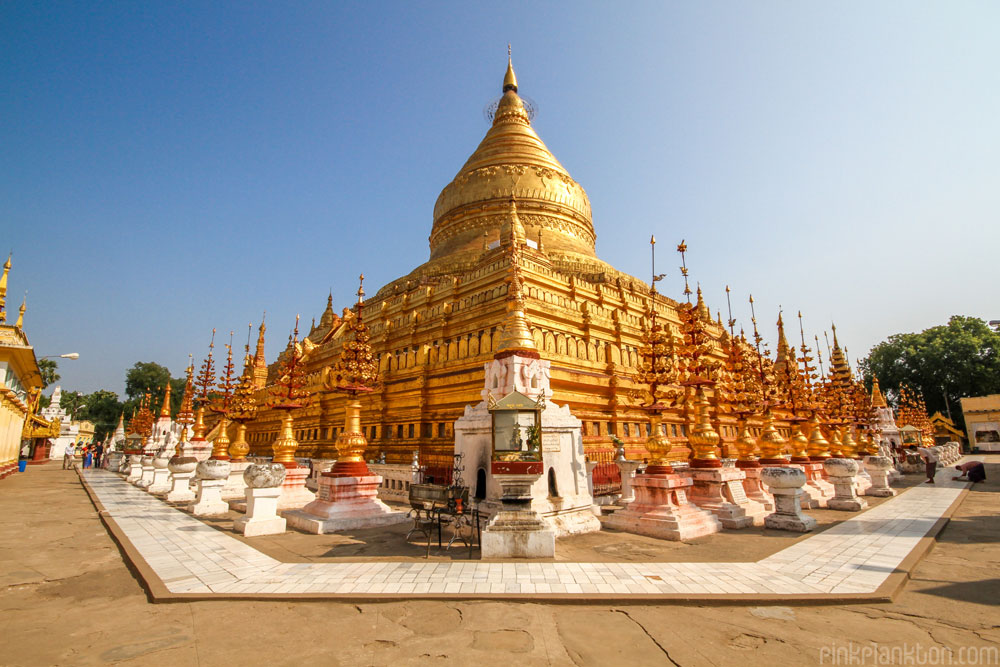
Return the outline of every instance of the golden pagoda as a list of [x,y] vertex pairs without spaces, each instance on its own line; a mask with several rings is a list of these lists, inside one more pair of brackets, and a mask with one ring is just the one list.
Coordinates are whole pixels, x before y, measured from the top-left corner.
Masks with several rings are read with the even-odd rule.
[[[596,233],[587,194],[540,139],[533,126],[531,108],[522,100],[513,66],[509,61],[488,132],[451,182],[443,188],[433,208],[428,261],[378,290],[361,308],[381,381],[376,389],[361,396],[361,429],[369,444],[366,459],[384,451],[388,462],[410,461],[415,449],[433,476],[435,467],[451,468],[453,448],[452,425],[468,405],[480,402],[485,364],[491,361],[503,341],[528,335],[541,358],[551,362],[551,399],[566,405],[584,423],[584,448],[594,461],[613,453],[612,437],[619,437],[634,458],[644,458],[648,414],[628,396],[642,388],[634,380],[640,370],[644,326],[651,311],[665,328],[679,330],[678,302],[651,291],[647,283],[613,268],[595,255]],[[295,432],[300,457],[337,458],[337,436],[344,431],[346,395],[323,385],[323,370],[337,364],[346,342],[353,340],[350,309],[337,316],[330,296],[318,322],[302,340],[297,350],[307,388],[316,398],[296,413]],[[267,455],[283,424],[280,410],[262,408],[247,430],[252,454]],[[512,234],[520,249],[518,284],[525,331],[506,331],[511,269],[507,245]],[[664,433],[671,443],[672,460],[687,457],[683,406],[673,406],[662,413]],[[695,308],[708,338],[717,341],[723,330],[702,299]],[[287,347],[269,369],[257,403],[264,405],[268,388],[278,380],[278,367],[291,353]],[[736,433],[737,414],[729,413],[718,417],[732,443]],[[256,379],[263,353],[263,326],[254,365]],[[723,354],[716,344],[708,354],[721,363]]]

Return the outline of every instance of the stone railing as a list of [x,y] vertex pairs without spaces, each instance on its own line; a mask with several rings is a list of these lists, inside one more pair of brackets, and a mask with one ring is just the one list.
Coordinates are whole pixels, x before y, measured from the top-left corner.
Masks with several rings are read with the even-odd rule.
[[399,464],[369,463],[368,466],[372,473],[382,477],[382,481],[378,488],[378,498],[385,502],[408,503],[410,485],[420,483],[420,471],[411,464]]

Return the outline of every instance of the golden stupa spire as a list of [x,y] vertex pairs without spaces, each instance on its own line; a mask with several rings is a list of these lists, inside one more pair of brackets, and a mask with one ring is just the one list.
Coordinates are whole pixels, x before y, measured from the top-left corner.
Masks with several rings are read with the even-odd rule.
[[783,314],[779,310],[779,316],[777,321],[778,333],[777,354],[775,363],[776,367],[784,365],[794,358],[794,354],[791,352],[791,348],[787,340],[785,333],[783,319]]
[[882,408],[887,407],[886,401],[880,389],[879,382],[877,376],[873,376],[872,395],[871,397],[872,401],[872,406],[876,408]]
[[259,389],[265,386],[267,378],[267,365],[265,357],[265,334],[266,328],[265,324],[266,312],[265,310],[259,328],[258,340],[257,338],[256,349],[253,360],[253,385],[255,389]]
[[508,66],[504,78],[502,88],[502,96],[497,105],[493,118],[493,126],[509,123],[515,123],[525,125],[530,125],[530,115],[518,93],[517,83],[509,53]]
[[168,376],[168,380],[166,386],[163,403],[161,407],[160,416],[162,418],[170,418],[170,404],[172,387]]
[[711,318],[710,312],[706,304],[699,284],[696,290],[697,299],[696,304],[696,312],[703,321],[710,322]]
[[508,43],[508,65],[503,82],[502,93],[506,93],[509,89],[516,93],[518,89],[516,77],[512,66],[511,51],[511,45]]
[[7,259],[3,266],[3,271],[1,276],[0,274],[0,325],[6,321],[6,312],[5,308],[8,280],[8,276],[11,266],[11,258],[12,254],[9,254]]
[[334,312],[332,301],[332,289],[328,296],[326,307],[321,316],[320,321],[320,327],[332,327],[336,319],[336,316]]
[[19,314],[17,319],[15,323],[15,328],[23,329],[23,325],[24,315],[26,311],[26,298],[27,292],[25,292],[25,296],[23,298],[22,303],[19,308]]
[[517,212],[516,199],[512,194],[509,201],[507,214],[502,224],[500,234],[501,244],[505,246],[511,244],[515,244],[520,247],[526,243],[526,233]]
[[[496,350],[495,358],[502,358],[517,353],[526,354],[525,356],[538,357],[538,353],[527,322],[520,265],[521,243],[523,243],[523,230],[517,217],[515,204],[512,197],[508,222],[507,253],[511,270],[508,279],[507,314]],[[521,241],[518,241],[517,228],[521,230]]]

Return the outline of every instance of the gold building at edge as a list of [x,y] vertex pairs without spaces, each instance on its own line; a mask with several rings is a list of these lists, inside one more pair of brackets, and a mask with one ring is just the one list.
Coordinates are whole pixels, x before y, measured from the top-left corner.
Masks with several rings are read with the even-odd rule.
[[[584,445],[592,460],[610,456],[613,435],[624,440],[631,457],[645,457],[648,416],[631,396],[644,323],[651,303],[648,284],[601,261],[595,254],[596,237],[588,196],[532,130],[529,114],[519,96],[513,68],[508,64],[501,98],[486,136],[438,198],[434,208],[429,261],[383,287],[365,303],[362,316],[371,329],[373,347],[380,359],[381,383],[378,390],[363,398],[362,424],[369,441],[368,459],[385,452],[388,462],[410,461],[414,449],[429,467],[450,468],[453,449],[452,425],[466,407],[481,401],[485,364],[493,358],[506,310],[508,264],[500,242],[514,228],[526,241],[522,267],[527,317],[538,352],[551,363],[552,401],[567,405],[584,424]],[[338,360],[351,312],[336,315],[330,298],[325,311],[302,343],[313,401],[295,417],[300,457],[336,458],[335,439],[344,422],[344,396],[322,389],[323,374]],[[249,426],[252,454],[267,455],[280,427],[280,414],[267,409]],[[679,409],[664,415],[674,460],[688,457],[683,431],[688,417]],[[656,295],[657,315],[676,327],[679,323],[675,300]],[[723,415],[717,425],[729,443],[735,438],[735,416]],[[723,332],[701,303],[698,308],[714,339]],[[262,400],[264,392],[262,328],[256,362]],[[266,383],[273,383],[277,363],[269,366]]]

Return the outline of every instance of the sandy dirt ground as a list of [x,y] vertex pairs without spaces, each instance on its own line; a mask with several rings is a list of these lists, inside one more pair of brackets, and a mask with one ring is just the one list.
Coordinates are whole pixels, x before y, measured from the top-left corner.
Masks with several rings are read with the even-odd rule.
[[[848,663],[849,651],[857,651],[854,664],[877,664],[872,656],[862,663],[860,650],[896,648],[896,656],[951,656],[953,664],[974,654],[981,664],[996,664],[1000,635],[1000,456],[988,463],[988,482],[975,486],[895,602],[884,604],[792,606],[641,604],[567,604],[421,601],[354,604],[331,602],[210,602],[151,604],[100,521],[76,474],[49,463],[0,482],[0,665],[303,665],[400,665],[423,664],[488,665],[799,665]],[[755,560],[802,538],[764,535],[724,533],[687,546],[610,534],[560,544],[560,558],[642,560]],[[291,534],[253,543],[286,561],[333,558],[334,538]],[[351,536],[337,538],[357,551],[347,556],[386,557],[397,541],[371,542]],[[395,557],[420,558],[423,550],[414,545],[414,552]]]

